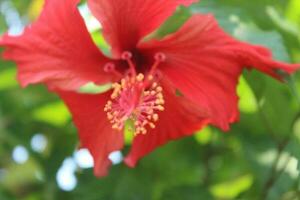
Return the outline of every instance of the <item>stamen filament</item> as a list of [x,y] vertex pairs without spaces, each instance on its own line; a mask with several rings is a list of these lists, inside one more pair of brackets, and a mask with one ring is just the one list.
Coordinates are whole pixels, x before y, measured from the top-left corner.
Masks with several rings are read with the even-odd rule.
[[112,85],[113,91],[111,95],[111,100],[109,100],[103,110],[107,113],[107,118],[112,124],[112,128],[121,131],[124,127],[127,120],[133,121],[134,128],[132,126],[135,135],[140,134],[146,134],[148,128],[156,128],[155,121],[156,123],[159,119],[158,111],[164,111],[164,105],[165,103],[163,95],[163,88],[158,83],[154,81],[156,74],[155,74],[160,63],[164,62],[166,58],[165,54],[161,53],[155,54],[154,59],[155,61],[145,77],[143,73],[137,74],[136,67],[132,59],[133,56],[131,52],[127,51],[122,53],[121,58],[128,63],[129,69],[129,73],[125,77],[121,75],[121,73],[117,71],[115,65],[112,63],[107,63],[104,67],[104,71],[124,77],[119,82]]
[[157,112],[164,110],[164,101],[162,92],[162,88],[156,83],[151,85],[151,87],[146,87],[143,73],[138,75],[134,77],[129,77],[123,78],[120,82],[122,83],[114,83],[113,85],[114,91],[112,92],[111,99],[107,103],[104,109],[105,113],[106,111],[108,120],[112,123],[112,128],[118,130],[122,130],[127,120],[131,120],[134,121],[134,135],[147,133],[146,127],[155,128],[155,123],[159,119]]
[[128,64],[133,77],[137,76],[136,75],[136,71],[134,63],[132,61],[132,53],[128,51],[126,51],[122,53],[121,57],[122,59],[127,61]]
[[164,62],[166,59],[166,58],[165,54],[161,53],[156,53],[154,57],[155,61],[152,67],[151,68],[150,72],[149,72],[148,76],[153,76],[156,70],[160,63]]

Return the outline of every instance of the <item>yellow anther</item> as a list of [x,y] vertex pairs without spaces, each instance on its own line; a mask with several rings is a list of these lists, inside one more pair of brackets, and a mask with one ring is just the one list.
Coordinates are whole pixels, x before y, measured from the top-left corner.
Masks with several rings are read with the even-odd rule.
[[135,136],[139,134],[141,132],[140,128],[136,128],[134,134]]
[[114,88],[120,88],[121,86],[121,85],[117,83],[113,83],[115,84],[112,84],[112,88],[116,89]]
[[148,121],[146,120],[142,122],[142,126],[144,126],[148,124]]
[[164,107],[160,105],[159,104],[156,108],[160,111],[164,111]]
[[139,75],[138,73],[138,77],[137,75],[136,80],[141,82],[142,81],[144,80],[144,75],[140,73]]
[[115,129],[119,129],[119,128],[118,124],[113,124],[112,128]]
[[155,122],[158,121],[159,117],[158,114],[154,114],[153,113],[152,118]]
[[161,93],[159,93],[155,96],[159,99],[163,99],[163,94]]
[[154,112],[154,110],[152,109],[148,109],[147,112],[147,114],[152,115]]
[[147,132],[147,131],[144,127],[142,128],[141,129],[141,133],[145,135]]
[[123,116],[125,117],[122,117],[120,121],[125,121],[129,118],[127,116]]
[[122,78],[121,83],[122,88],[125,88],[126,86],[126,81],[127,80],[123,79]]
[[155,124],[151,123],[149,123],[149,126],[153,129],[156,127]]
[[156,88],[158,85],[155,81],[152,85],[152,88]]
[[164,105],[165,101],[162,99],[157,99],[156,102],[156,104],[160,105]]
[[158,92],[162,92],[163,91],[162,86],[161,88],[160,86],[156,88],[157,93]]
[[140,122],[139,124],[139,121],[137,121],[133,124],[136,126],[139,126]]
[[112,99],[116,99],[118,96],[118,94],[114,93],[112,93],[111,98]]
[[153,75],[149,75],[148,78],[149,81],[152,81],[154,79]]
[[107,117],[110,121],[111,120],[113,119],[113,115],[111,113],[107,113]]

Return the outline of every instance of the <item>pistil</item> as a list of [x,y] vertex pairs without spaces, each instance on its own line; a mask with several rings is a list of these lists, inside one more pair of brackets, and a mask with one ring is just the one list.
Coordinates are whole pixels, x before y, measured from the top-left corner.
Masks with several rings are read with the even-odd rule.
[[127,51],[126,51],[122,53],[121,58],[126,61],[127,61],[128,64],[131,72],[132,74],[132,76],[136,76],[136,73],[135,66],[132,60],[132,56],[133,56],[131,52]]
[[156,127],[155,123],[159,120],[159,112],[164,111],[164,104],[163,89],[154,79],[155,72],[159,64],[165,60],[164,54],[155,54],[155,62],[146,76],[141,73],[137,74],[136,69],[132,60],[132,55],[129,51],[122,54],[122,59],[126,60],[129,66],[130,73],[118,83],[112,84],[113,90],[111,96],[111,100],[108,101],[104,109],[107,113],[107,117],[111,124],[113,129],[120,131],[124,129],[125,124],[128,120],[132,121],[133,126],[132,128],[135,135],[142,134],[146,134],[148,129]]
[[108,63],[104,65],[104,71],[107,73],[111,73],[120,78],[122,77],[122,74],[120,72],[116,70],[115,66],[116,65],[112,63]]

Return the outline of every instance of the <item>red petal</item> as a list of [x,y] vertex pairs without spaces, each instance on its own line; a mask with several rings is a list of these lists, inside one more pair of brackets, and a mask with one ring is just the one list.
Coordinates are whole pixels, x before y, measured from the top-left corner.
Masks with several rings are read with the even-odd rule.
[[78,94],[74,92],[58,92],[60,96],[65,102],[72,114],[74,122],[78,130],[81,143],[81,147],[89,149],[94,159],[95,163],[94,171],[96,176],[104,176],[108,174],[108,169],[111,164],[110,160],[108,158],[109,154],[114,151],[120,150],[123,146],[124,139],[123,138],[123,133],[114,131],[113,130],[108,120],[107,120],[105,112],[103,110],[106,103],[109,98],[109,94],[107,93],[96,95]]
[[3,57],[16,62],[18,66],[18,78],[22,86],[35,83],[45,83],[52,88],[57,87],[61,89],[76,89],[80,86],[88,82],[94,82],[100,84],[108,82],[110,78],[103,70],[103,66],[108,60],[99,50],[93,42],[87,30],[83,20],[79,13],[77,6],[80,0],[47,0],[41,15],[37,21],[32,25],[26,28],[25,32],[21,36],[15,37],[5,34],[0,40],[0,46],[6,47]]
[[153,31],[157,28],[170,16],[171,16],[179,5],[183,5],[187,6],[199,0],[88,0],[89,7],[93,13],[103,26],[103,33],[107,41],[111,44],[113,51],[113,55],[120,58],[120,54],[124,51],[129,51],[135,48],[140,39]]
[[300,67],[297,65],[292,65],[272,60],[271,53],[269,50],[263,47],[251,45],[246,43],[240,42],[232,38],[221,29],[212,15],[195,15],[177,32],[165,38],[161,41],[152,41],[140,45],[140,50],[151,58],[155,52],[161,52],[165,54],[167,59],[164,65],[162,64],[160,69],[185,96],[197,103],[210,114],[214,124],[225,130],[229,130],[229,124],[237,120],[239,115],[237,106],[238,98],[236,93],[236,89],[239,77],[244,67],[253,67],[276,78],[281,78],[276,72],[276,70],[282,70],[288,73],[291,73]]
[[210,122],[206,119],[206,115],[199,107],[192,103],[182,96],[175,95],[175,90],[165,80],[162,86],[164,89],[165,106],[165,110],[159,114],[159,119],[156,125],[156,128],[148,131],[145,135],[140,134],[135,138],[133,143],[132,148],[128,156],[126,157],[125,162],[129,167],[134,167],[139,159],[152,151],[159,146],[164,144],[172,140],[178,139],[181,137],[188,136],[199,130],[204,126]]

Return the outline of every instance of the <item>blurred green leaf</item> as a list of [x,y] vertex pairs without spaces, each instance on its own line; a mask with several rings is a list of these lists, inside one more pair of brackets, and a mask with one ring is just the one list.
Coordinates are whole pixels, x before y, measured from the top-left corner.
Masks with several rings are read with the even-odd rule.
[[12,191],[19,193],[18,188],[23,187],[30,187],[30,185],[34,185],[38,183],[39,181],[37,178],[38,173],[42,173],[40,171],[40,166],[34,161],[35,160],[29,159],[26,163],[21,165],[13,163],[9,166],[8,170],[3,178],[2,183],[6,188]]
[[12,89],[18,86],[18,84],[15,77],[16,77],[16,69],[14,68],[10,68],[0,71],[0,91],[3,90]]
[[199,142],[201,144],[206,144],[210,143],[212,139],[212,135],[213,133],[210,127],[205,127],[205,128],[195,134],[195,137],[198,143]]
[[182,199],[191,200],[197,200],[201,199],[206,200],[210,200],[214,199],[210,193],[204,188],[202,188],[198,186],[191,186],[185,185],[183,186],[171,187],[163,193],[161,200],[171,200],[169,199],[176,200],[184,200]]
[[296,27],[297,25],[299,29],[300,27],[299,23],[300,15],[300,1],[296,0],[290,0],[286,10],[286,14],[287,18],[293,22]]
[[85,85],[80,88],[79,91],[80,93],[97,94],[104,93],[111,89],[112,85],[110,84],[100,85],[96,85],[93,83],[89,83]]
[[67,108],[66,107],[62,102],[56,102],[52,103],[48,103],[48,104],[35,109],[34,111],[33,109],[32,115],[33,119],[50,124],[56,126],[64,126],[70,119],[70,115]]
[[254,113],[258,111],[258,107],[255,96],[252,90],[246,81],[243,76],[242,76],[239,81],[238,90],[237,88],[238,94],[239,98],[240,96],[239,103],[239,108],[241,112],[250,113]]
[[168,19],[156,32],[155,35],[155,37],[163,37],[174,32],[180,28],[184,23],[187,19],[188,20],[191,15],[190,10],[183,7],[180,7],[175,14]]
[[39,15],[44,4],[44,0],[32,0],[29,7],[28,8],[28,15],[31,20],[35,20]]
[[253,44],[261,45],[267,47],[272,50],[274,58],[283,61],[289,62],[291,60],[290,59],[285,46],[284,47],[284,43],[280,34],[274,31],[270,32],[263,31],[253,25],[247,24],[248,25],[244,24],[241,23],[234,32],[234,35],[238,38],[245,41],[249,42]]
[[237,178],[234,180],[222,183],[217,184],[211,187],[211,191],[213,195],[217,198],[233,199],[235,198],[241,193],[249,189],[253,183],[253,176],[249,174]]
[[93,40],[103,52],[104,53],[107,55],[110,55],[110,47],[106,41],[105,40],[103,36],[100,31],[101,30],[97,30],[92,33],[91,34]]

